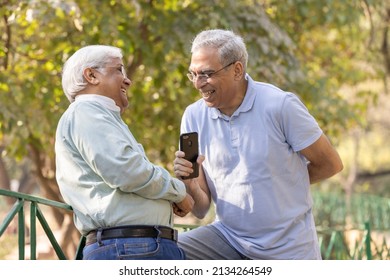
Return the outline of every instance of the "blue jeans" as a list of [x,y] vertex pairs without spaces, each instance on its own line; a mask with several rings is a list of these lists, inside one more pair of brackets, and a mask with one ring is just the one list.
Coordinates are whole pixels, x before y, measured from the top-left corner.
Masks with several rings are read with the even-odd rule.
[[122,238],[102,240],[100,246],[98,242],[86,246],[83,250],[83,260],[184,260],[185,258],[184,251],[178,247],[177,242],[163,238],[144,237],[146,238],[135,238]]

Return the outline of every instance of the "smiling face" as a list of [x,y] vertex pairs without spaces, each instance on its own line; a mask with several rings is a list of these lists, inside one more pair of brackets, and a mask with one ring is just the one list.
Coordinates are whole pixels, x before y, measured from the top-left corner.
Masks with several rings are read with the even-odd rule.
[[120,108],[122,114],[129,104],[127,94],[127,90],[131,83],[130,79],[128,79],[124,70],[123,61],[119,58],[114,58],[104,65],[105,66],[90,68],[86,68],[83,73],[84,78],[87,82],[87,86],[78,93],[81,94],[96,94],[108,97],[114,100],[115,104]]
[[201,74],[211,74],[210,78],[195,78],[193,82],[194,87],[199,91],[207,105],[207,106],[217,108],[223,113],[229,116],[233,114],[235,110],[239,107],[245,95],[246,86],[244,92],[243,89],[242,70],[243,68],[241,63],[232,61],[227,63],[226,65],[222,65],[220,61],[217,49],[211,48],[201,48],[192,54],[189,71],[195,74],[195,76]]
[[131,81],[126,77],[122,60],[118,58],[115,58],[109,63],[100,69],[95,69],[97,70],[95,74],[99,82],[98,84],[97,93],[108,97],[114,100],[117,106],[120,107],[122,113],[128,106],[127,88],[131,85]]

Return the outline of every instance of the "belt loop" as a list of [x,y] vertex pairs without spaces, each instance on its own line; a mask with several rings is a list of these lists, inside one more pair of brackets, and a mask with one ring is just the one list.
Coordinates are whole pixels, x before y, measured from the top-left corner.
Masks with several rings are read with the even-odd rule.
[[159,230],[158,226],[155,225],[154,228],[157,232],[158,234],[157,235],[157,239],[156,237],[158,243],[159,241],[160,243],[161,236],[160,238],[161,233],[160,228]]
[[96,241],[98,242],[99,246],[102,246],[103,245],[102,238],[101,239],[103,230],[102,228],[98,228],[96,235],[96,239],[97,239]]

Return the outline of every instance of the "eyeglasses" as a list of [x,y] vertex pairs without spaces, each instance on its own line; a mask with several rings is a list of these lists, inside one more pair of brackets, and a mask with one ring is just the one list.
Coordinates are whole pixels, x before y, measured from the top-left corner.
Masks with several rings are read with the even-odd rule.
[[126,71],[124,65],[120,65],[116,66],[106,66],[98,67],[94,67],[94,69],[98,69],[101,68],[99,69],[108,68],[115,68],[122,74],[124,78],[128,78],[127,77]]
[[195,82],[196,79],[205,80],[209,79],[210,78],[214,75],[232,65],[237,61],[234,61],[218,70],[210,73],[201,73],[199,74],[189,71],[187,74],[188,79],[192,82]]

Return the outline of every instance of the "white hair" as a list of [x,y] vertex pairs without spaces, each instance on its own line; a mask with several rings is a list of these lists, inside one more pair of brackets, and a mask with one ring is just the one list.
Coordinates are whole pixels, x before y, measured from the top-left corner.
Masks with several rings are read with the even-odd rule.
[[87,84],[83,75],[84,70],[87,68],[98,68],[103,67],[113,59],[117,58],[122,59],[123,55],[120,49],[112,46],[100,45],[91,45],[82,48],[77,51],[65,62],[62,73],[62,87],[65,94],[69,101],[73,102],[77,93],[84,89]]

